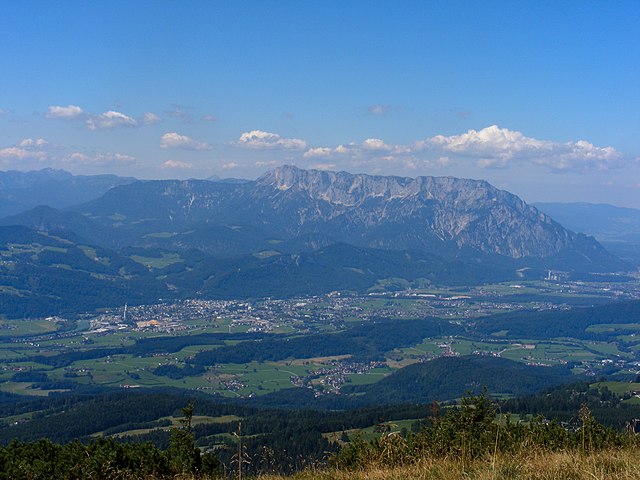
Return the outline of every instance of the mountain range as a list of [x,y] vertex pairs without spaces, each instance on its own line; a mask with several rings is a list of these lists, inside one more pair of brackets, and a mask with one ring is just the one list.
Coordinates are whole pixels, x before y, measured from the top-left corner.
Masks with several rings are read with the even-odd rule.
[[371,248],[449,252],[465,249],[517,259],[529,257],[548,258],[565,252],[578,251],[585,256],[585,263],[613,262],[613,258],[593,239],[570,231],[508,192],[497,189],[486,182],[448,177],[424,177],[412,178],[373,176],[300,169],[287,165],[267,173],[253,182],[227,183],[198,180],[175,180],[135,182],[113,188],[97,199],[71,209],[63,214],[41,208],[3,220],[3,224],[20,224],[39,229],[69,229],[83,236],[92,236],[91,231],[109,229],[110,235],[99,234],[103,242],[116,246],[171,246],[175,248],[198,248],[209,253],[226,256],[229,252],[250,253],[259,247],[284,243],[287,250],[321,247],[340,242]]
[[[149,278],[150,294],[169,296],[246,297],[315,294],[336,290],[366,291],[380,285],[408,286],[425,282],[466,284],[522,278],[539,278],[545,269],[584,272],[609,272],[629,269],[629,265],[607,251],[594,238],[567,229],[542,212],[512,194],[482,181],[444,177],[405,178],[298,169],[290,165],[266,173],[255,181],[195,180],[163,180],[145,181],[116,177],[76,177],[61,171],[36,171],[36,178],[51,176],[55,185],[67,185],[67,201],[78,189],[77,200],[85,201],[93,184],[94,199],[68,207],[59,196],[48,206],[43,205],[0,219],[0,232],[5,236],[5,247],[0,246],[0,271],[20,266],[34,272],[43,267],[42,258],[46,259],[48,276],[62,269],[85,272],[95,280],[130,282],[132,278]],[[0,295],[22,295],[26,302],[27,289],[9,283],[0,289]],[[29,237],[15,226],[27,227],[34,235],[24,244],[10,236]],[[95,258],[112,258],[111,264],[128,268],[104,272],[105,262]],[[9,190],[16,199],[17,182]],[[48,245],[54,239],[66,245]]]
[[18,213],[40,205],[46,205],[56,208],[63,208],[88,201],[101,195],[110,189],[116,186],[134,182],[136,178],[110,175],[76,176],[64,170],[47,168],[41,170],[28,172],[14,171],[0,171],[0,218]]

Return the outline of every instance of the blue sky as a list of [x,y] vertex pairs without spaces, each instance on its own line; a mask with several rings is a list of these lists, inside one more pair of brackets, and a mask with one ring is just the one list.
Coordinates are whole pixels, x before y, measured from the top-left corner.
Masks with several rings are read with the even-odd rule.
[[280,164],[378,174],[454,176],[485,179],[530,201],[586,201],[640,207],[640,1],[531,1],[505,2],[407,1],[327,2],[293,1],[230,2],[162,1],[27,1],[3,3],[0,10],[0,170],[60,167],[77,174],[113,173],[146,178],[254,177]]

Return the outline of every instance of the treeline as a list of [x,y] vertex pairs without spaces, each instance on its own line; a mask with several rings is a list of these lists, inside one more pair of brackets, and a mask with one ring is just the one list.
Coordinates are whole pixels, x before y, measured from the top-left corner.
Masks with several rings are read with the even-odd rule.
[[[384,419],[420,418],[425,416],[426,408],[420,405],[400,405],[363,408],[355,410],[325,411],[308,409],[302,410],[292,410],[269,408],[258,408],[245,404],[231,404],[229,399],[216,399],[207,395],[197,396],[179,390],[172,394],[153,391],[132,391],[90,396],[64,396],[25,400],[17,399],[11,404],[0,404],[0,417],[19,416],[30,416],[30,419],[21,421],[16,424],[0,424],[0,444],[6,444],[15,438],[25,441],[34,441],[40,438],[46,438],[63,443],[76,439],[85,440],[98,433],[111,434],[142,428],[155,428],[163,418],[176,415],[187,402],[194,401],[198,416],[218,417],[232,415],[242,419],[242,431],[251,436],[265,435],[275,437],[282,431],[297,432],[301,434],[315,429],[324,433],[347,428],[363,428]],[[195,425],[193,431],[198,442],[203,442],[210,436],[233,433],[238,427],[237,421],[219,423],[215,422]],[[151,436],[138,438],[143,441],[152,440]]]
[[635,333],[636,330],[608,332],[589,332],[585,329],[592,325],[603,324],[635,324],[640,316],[640,301],[627,301],[585,308],[573,308],[569,310],[554,310],[539,312],[526,311],[522,312],[512,312],[484,317],[475,320],[474,331],[486,335],[505,330],[507,338],[525,338],[538,339],[561,338],[574,338],[588,340],[606,341],[613,337],[621,335]]
[[175,336],[155,337],[137,339],[133,345],[119,347],[95,348],[66,352],[55,355],[39,355],[31,356],[26,360],[58,368],[68,367],[77,361],[101,358],[109,356],[129,354],[142,357],[152,355],[156,353],[171,353],[179,351],[188,346],[201,345],[214,346],[218,345],[223,346],[227,340],[255,340],[264,338],[266,334],[256,333],[203,333],[205,334]]
[[182,410],[181,428],[172,428],[168,449],[162,450],[150,443],[121,443],[109,438],[96,438],[84,444],[76,440],[64,445],[57,444],[47,439],[42,439],[29,443],[13,441],[0,449],[0,479],[12,480],[20,478],[37,479],[45,479],[82,480],[90,478],[111,479],[165,479],[188,476],[202,479],[218,477],[221,471],[219,461],[213,453],[202,453],[196,445],[191,425],[194,406],[190,404]]
[[87,438],[91,435],[118,426],[121,430],[145,422],[152,422],[162,417],[173,415],[186,403],[185,399],[177,396],[157,394],[146,395],[108,395],[86,398],[70,398],[65,401],[55,402],[47,409],[36,411],[31,420],[13,425],[6,425],[0,428],[0,443],[6,443],[15,438],[25,441],[34,441],[40,438],[49,438],[57,442],[67,442],[77,439]]
[[277,336],[266,337],[259,341],[247,341],[196,354],[191,362],[197,365],[211,365],[217,363],[247,363],[253,361],[277,361],[289,358],[306,358],[350,354],[355,361],[362,360],[366,361],[383,359],[384,352],[421,343],[424,338],[455,334],[460,328],[440,319],[430,318],[417,320],[392,320],[380,319],[362,324],[338,333],[315,334],[302,337]]
[[252,253],[275,248],[267,239],[274,237],[246,226],[235,230],[207,225],[190,232],[164,240],[165,246],[173,250],[182,250],[186,242],[208,254],[198,258],[192,254],[191,265],[175,264],[163,270],[168,282],[181,288],[199,292],[207,298],[246,298],[269,297],[286,298],[303,295],[318,295],[333,291],[366,292],[381,279],[399,278],[408,284],[419,280],[449,285],[466,285],[515,279],[516,262],[506,257],[493,256],[470,250],[434,249],[435,244],[423,250],[389,250],[360,247],[344,243],[336,243],[317,249],[310,249],[310,245],[325,244],[327,237],[304,236],[278,243],[273,255],[264,257],[256,256]]
[[574,377],[569,366],[540,367],[532,366],[506,359],[489,356],[469,355],[457,357],[441,357],[425,363],[416,363],[400,369],[392,374],[373,384],[358,386],[344,386],[341,391],[346,394],[357,394],[356,398],[363,402],[382,404],[420,402],[426,399],[453,399],[462,397],[467,392],[480,392],[484,386],[493,394],[518,396],[531,394],[569,381]]
[[502,407],[506,411],[516,414],[543,415],[564,422],[575,422],[577,413],[581,405],[586,405],[604,425],[621,430],[625,428],[629,421],[635,418],[640,418],[640,405],[624,402],[624,400],[632,397],[631,392],[621,397],[610,390],[606,385],[583,383],[561,386],[539,394],[526,396],[507,400]]
[[76,441],[63,445],[56,444],[45,438],[29,443],[15,441],[6,446],[0,448],[0,479],[5,480],[23,478],[43,479],[82,480],[90,478],[115,479],[173,478],[176,474],[181,473],[170,468],[168,455],[150,443],[130,444],[123,444],[110,439],[97,439],[86,445]]
[[89,272],[33,263],[29,261],[19,261],[10,268],[0,268],[0,285],[16,289],[17,293],[7,290],[0,293],[0,302],[3,314],[8,318],[18,318],[41,317],[90,311],[100,308],[122,305],[127,301],[129,305],[155,302],[159,298],[165,298],[171,294],[164,285],[148,275],[125,277],[109,276],[99,277]]

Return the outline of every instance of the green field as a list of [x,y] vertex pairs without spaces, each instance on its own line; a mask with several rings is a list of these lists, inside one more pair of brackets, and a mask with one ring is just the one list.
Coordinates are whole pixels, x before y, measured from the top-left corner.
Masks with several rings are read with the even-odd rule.
[[20,337],[30,335],[39,335],[54,332],[58,330],[60,326],[54,319],[50,320],[40,319],[30,319],[28,320],[0,320],[0,336],[5,337],[9,336],[14,337]]
[[605,382],[598,382],[591,385],[591,388],[600,388],[605,387],[614,393],[620,396],[628,392],[640,391],[640,383],[636,382],[625,382],[607,381]]
[[[328,332],[338,332],[359,325],[368,318],[411,319],[439,316],[471,333],[427,338],[413,345],[376,353],[385,357],[387,366],[370,370],[360,374],[346,373],[338,382],[354,385],[374,383],[399,368],[444,355],[487,354],[521,362],[548,365],[572,364],[575,372],[598,372],[606,365],[636,358],[640,350],[640,339],[633,333],[640,330],[639,323],[595,323],[587,328],[587,333],[607,336],[608,341],[590,341],[567,338],[541,340],[507,338],[507,330],[485,337],[474,336],[468,327],[479,317],[514,309],[514,298],[524,297],[517,307],[538,309],[549,304],[567,307],[559,297],[578,299],[604,292],[598,285],[579,284],[571,292],[556,283],[540,282],[514,282],[471,288],[443,288],[432,286],[400,293],[380,293],[357,297],[318,297],[279,301],[277,309],[286,306],[277,317],[261,302],[223,302],[219,310],[213,309],[209,315],[183,316],[174,321],[170,315],[182,307],[166,306],[167,312],[141,318],[161,319],[156,328],[138,329],[128,326],[113,328],[105,333],[94,333],[95,328],[107,322],[121,322],[123,308],[84,315],[74,320],[60,319],[0,320],[0,357],[7,365],[0,372],[1,389],[29,395],[44,395],[47,391],[11,380],[17,371],[30,369],[45,373],[50,381],[71,381],[81,384],[140,387],[168,386],[193,389],[235,397],[265,394],[292,386],[292,377],[309,377],[313,388],[323,391],[340,362],[350,363],[347,355],[331,359],[290,359],[274,362],[250,362],[246,364],[209,365],[204,372],[181,378],[155,375],[156,367],[171,365],[183,370],[199,352],[219,348],[217,344],[188,344],[174,351],[158,352],[148,356],[128,353],[76,361],[57,369],[34,361],[30,357],[40,355],[45,357],[104,349],[134,348],[137,340],[157,337],[184,338],[204,334],[238,334],[242,336],[223,341],[228,347],[243,342],[242,335],[265,326],[269,334],[301,337]],[[137,257],[133,259],[151,268],[162,268],[182,260],[178,254],[163,254],[157,257]],[[96,256],[96,249],[84,248],[84,253],[91,258]],[[544,299],[545,305],[530,298],[537,295]],[[509,297],[507,304],[498,303],[501,296]],[[20,246],[10,246],[8,251],[20,251]],[[386,279],[387,285],[393,284],[396,279]],[[130,315],[138,321],[134,309]]]
[[149,268],[157,269],[161,269],[173,264],[178,263],[184,261],[179,254],[173,253],[168,253],[162,252],[160,257],[148,257],[137,255],[133,255],[129,257],[133,260]]

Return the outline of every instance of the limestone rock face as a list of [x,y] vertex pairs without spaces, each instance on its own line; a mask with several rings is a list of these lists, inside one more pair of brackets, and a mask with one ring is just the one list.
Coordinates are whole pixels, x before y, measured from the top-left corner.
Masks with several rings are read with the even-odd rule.
[[416,247],[434,239],[480,250],[516,258],[532,256],[541,257],[553,255],[575,242],[578,235],[565,229],[553,220],[511,193],[497,189],[487,182],[449,177],[426,177],[408,178],[307,170],[284,166],[267,173],[256,181],[256,191],[268,193],[271,205],[290,221],[294,221],[290,228],[300,233],[310,230],[320,230],[319,225],[342,224],[346,232],[358,230],[365,232],[387,226],[396,226],[396,231],[388,227],[387,237],[377,235],[370,239],[375,246],[407,248],[409,242],[397,237],[412,237]]

